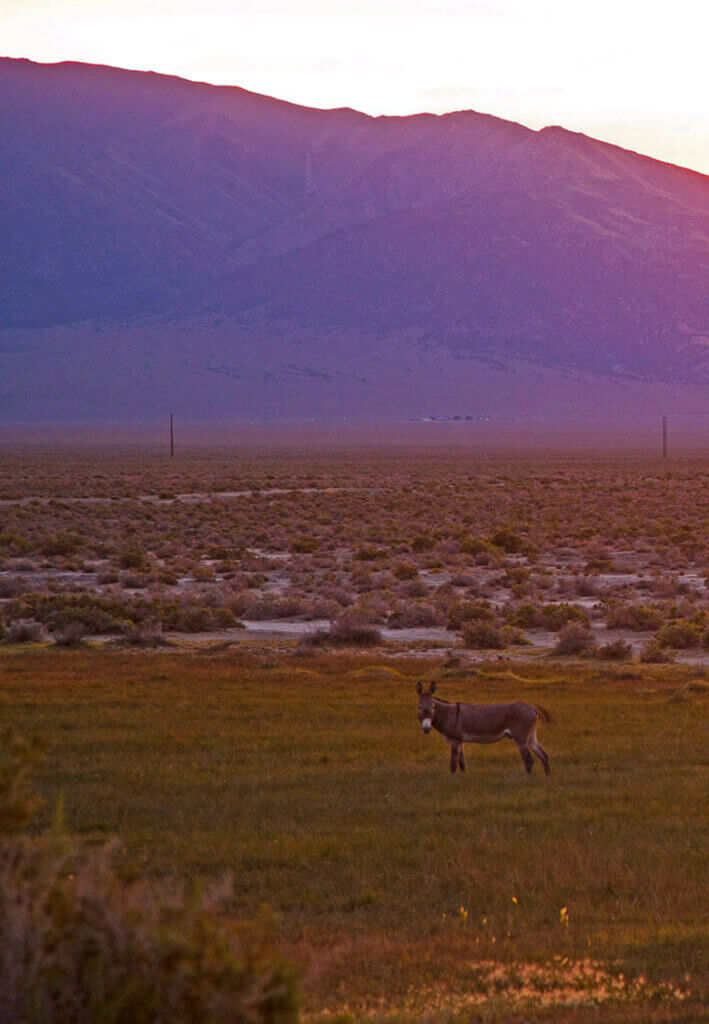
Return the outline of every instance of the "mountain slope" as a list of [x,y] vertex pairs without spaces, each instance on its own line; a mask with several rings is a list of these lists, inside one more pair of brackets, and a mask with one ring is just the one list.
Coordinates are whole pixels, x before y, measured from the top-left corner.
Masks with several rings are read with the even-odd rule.
[[[422,414],[432,351],[449,371],[438,404],[461,401],[460,381],[486,378],[483,366],[529,368],[531,389],[537,370],[557,375],[562,392],[571,372],[608,384],[618,402],[617,384],[634,379],[648,397],[653,387],[709,384],[709,178],[557,128],[535,130],[474,112],[377,119],[349,110],[315,111],[233,88],[215,87],[164,76],[73,64],[49,65],[3,59],[0,63],[0,200],[4,245],[0,251],[0,416],[35,417],[39,408],[64,419],[80,408],[82,417],[120,415],[135,404],[127,392],[125,362],[140,351],[145,382],[140,407],[148,417],[177,395],[198,416],[229,408],[235,374],[213,369],[248,362],[248,387],[237,403],[251,415],[372,413],[393,390],[398,414]],[[475,400],[502,414],[520,394],[496,373]],[[272,385],[277,366],[299,366],[305,338],[309,347],[308,386],[286,373],[278,395]],[[367,362],[386,367],[387,392],[365,385]],[[52,394],[45,374],[60,357],[65,394]],[[171,380],[170,390],[159,398],[149,379]],[[187,354],[177,371],[167,365],[181,345]],[[103,376],[100,402],[88,383]],[[329,356],[336,351],[339,370],[332,376]],[[260,364],[258,353],[276,347]],[[114,339],[108,359],[104,341]]]

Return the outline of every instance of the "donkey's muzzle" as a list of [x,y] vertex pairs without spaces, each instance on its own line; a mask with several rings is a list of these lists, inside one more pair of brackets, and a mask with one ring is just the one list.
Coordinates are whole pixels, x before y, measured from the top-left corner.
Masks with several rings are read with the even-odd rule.
[[431,720],[427,719],[422,722],[422,729],[424,734],[428,734],[431,730],[432,726]]

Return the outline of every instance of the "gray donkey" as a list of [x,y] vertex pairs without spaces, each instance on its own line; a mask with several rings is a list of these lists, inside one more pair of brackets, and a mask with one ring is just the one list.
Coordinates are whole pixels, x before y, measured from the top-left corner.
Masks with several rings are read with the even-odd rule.
[[459,767],[462,772],[466,768],[462,745],[467,742],[493,743],[509,737],[515,742],[525,765],[526,773],[531,773],[534,761],[532,753],[542,762],[546,774],[550,774],[550,759],[536,738],[536,725],[538,718],[551,723],[551,716],[544,708],[519,701],[496,704],[451,703],[433,696],[436,690],[436,683],[432,681],[426,693],[420,681],[417,685],[418,701],[418,717],[424,733],[428,734],[433,728],[440,732],[451,745],[450,769],[453,773]]

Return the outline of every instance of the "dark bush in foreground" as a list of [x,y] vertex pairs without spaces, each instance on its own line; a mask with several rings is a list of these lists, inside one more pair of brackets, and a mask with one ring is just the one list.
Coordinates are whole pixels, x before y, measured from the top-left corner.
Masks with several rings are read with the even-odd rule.
[[32,811],[26,780],[34,749],[7,734],[0,745],[0,1021],[42,1024],[295,1024],[298,1018],[297,974],[270,944],[263,927],[229,928],[223,916],[225,901],[231,896],[228,883],[190,894],[180,883],[152,883],[127,870],[116,843],[88,852],[72,840],[55,832],[34,838],[19,833]]
[[86,856],[72,844],[47,839],[0,842],[0,1016],[3,1020],[41,1024],[82,1024],[130,1022],[134,1024],[227,1024],[293,1024],[298,1018],[295,971],[262,941],[235,939],[220,920],[217,900],[189,895],[181,887],[124,882],[111,846]]

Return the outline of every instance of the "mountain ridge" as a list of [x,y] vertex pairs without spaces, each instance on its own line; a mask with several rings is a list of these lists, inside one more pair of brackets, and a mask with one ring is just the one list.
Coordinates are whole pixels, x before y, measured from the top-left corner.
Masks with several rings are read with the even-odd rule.
[[[157,321],[162,326],[149,373],[164,374],[163,333],[171,328],[197,352],[208,341],[217,362],[239,361],[238,344],[279,342],[284,366],[295,365],[301,337],[318,338],[313,348],[325,362],[328,343],[362,380],[361,350],[369,347],[395,377],[405,335],[413,366],[422,351],[435,350],[452,374],[475,374],[486,360],[529,365],[564,374],[588,374],[603,381],[640,380],[659,388],[709,385],[709,177],[554,125],[537,130],[475,111],[376,117],[346,108],[315,109],[243,90],[144,72],[66,62],[51,65],[1,58],[0,63],[0,200],[6,244],[0,252],[0,320],[1,416],[23,416],[38,405],[39,361],[52,359],[51,330],[71,337],[76,379],[115,371],[102,405],[126,406],[121,371],[97,360],[97,338],[108,332],[139,348]],[[277,404],[257,363],[251,366],[254,409]],[[412,394],[411,414],[419,412],[425,379],[413,386],[402,370],[396,406],[406,412],[406,390]],[[341,397],[349,416],[373,404],[364,394],[346,388]],[[228,404],[228,376],[205,370],[219,406]],[[194,372],[173,384],[188,402]],[[320,403],[337,408],[337,386],[329,377],[330,395]],[[71,396],[51,400],[68,415]],[[295,398],[293,380],[283,387]]]

